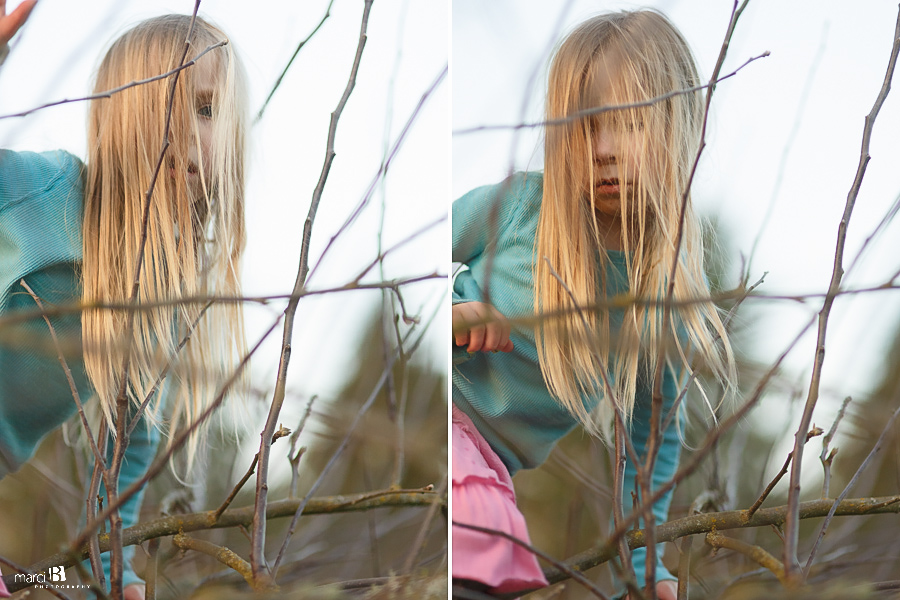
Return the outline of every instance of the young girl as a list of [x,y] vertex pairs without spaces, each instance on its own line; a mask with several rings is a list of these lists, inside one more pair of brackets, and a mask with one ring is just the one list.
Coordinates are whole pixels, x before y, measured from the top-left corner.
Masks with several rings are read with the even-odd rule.
[[[556,442],[580,422],[591,434],[610,440],[615,406],[621,411],[637,454],[643,459],[650,432],[652,388],[660,344],[667,348],[662,381],[663,417],[672,407],[690,360],[697,358],[724,384],[734,382],[734,365],[722,322],[711,302],[678,304],[666,330],[661,304],[635,302],[620,310],[596,309],[604,300],[623,295],[646,300],[664,300],[677,250],[674,299],[707,298],[699,224],[688,201],[680,249],[676,248],[681,202],[699,146],[704,104],[700,93],[684,93],[644,106],[584,115],[591,108],[635,103],[700,84],[693,57],[684,39],[666,18],[653,11],[606,14],[581,23],[558,47],[550,69],[546,111],[544,172],[517,174],[501,184],[475,189],[453,204],[453,260],[469,266],[455,279],[452,310],[455,341],[453,380],[453,522],[500,530],[528,542],[524,519],[516,507],[511,477],[520,469],[537,467],[546,459]],[[452,574],[456,583],[495,593],[510,593],[547,584],[533,554],[501,537],[454,525]],[[664,431],[651,482],[654,489],[671,478],[677,468],[680,443],[676,424]],[[659,561],[656,566],[658,597],[675,599],[674,578]],[[637,466],[627,461],[624,506],[630,508]],[[638,585],[644,584],[646,552],[641,548],[632,555]],[[652,507],[657,522],[666,521],[670,493]],[[517,325],[509,319],[542,314],[536,325]]]
[[[95,93],[165,73],[177,67],[190,36],[187,63],[212,46],[218,45],[180,73],[173,97],[167,150],[157,175],[157,163],[164,144],[171,77],[129,89],[90,103],[86,166],[67,152],[36,153],[0,151],[0,316],[37,309],[35,295],[45,307],[84,302],[123,305],[130,301],[139,257],[146,190],[152,189],[137,301],[149,307],[133,312],[133,337],[127,338],[129,310],[99,308],[50,318],[82,402],[95,396],[109,429],[115,432],[116,398],[123,383],[127,389],[132,415],[141,402],[151,397],[145,424],[135,427],[127,447],[119,480],[120,491],[141,478],[154,456],[160,434],[149,423],[159,424],[162,407],[171,412],[170,431],[191,423],[210,403],[244,347],[240,305],[170,302],[181,297],[240,296],[239,261],[244,243],[244,198],[245,96],[242,69],[224,32],[201,19],[173,14],[144,21],[120,37],[109,50],[98,70]],[[9,328],[0,346],[0,478],[17,469],[32,455],[43,437],[75,414],[76,405],[47,324],[38,316],[16,329]],[[143,598],[143,585],[129,566],[134,547],[126,549],[125,598]],[[4,46],[25,18],[20,14],[0,15],[0,46]],[[125,528],[137,522],[141,499],[139,494],[124,504],[120,512]],[[187,446],[188,470],[203,436],[195,434]],[[167,366],[169,375],[160,394],[156,384]],[[126,352],[129,364],[126,381],[122,381]],[[104,554],[104,568],[109,582],[109,558]],[[177,349],[190,332],[190,342]],[[0,581],[0,596],[8,595]]]

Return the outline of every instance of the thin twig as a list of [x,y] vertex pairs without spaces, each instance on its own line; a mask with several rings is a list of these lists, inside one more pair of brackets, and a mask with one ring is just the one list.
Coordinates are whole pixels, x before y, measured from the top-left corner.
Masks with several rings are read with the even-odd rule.
[[[265,305],[277,300],[297,300],[310,296],[324,295],[341,292],[365,290],[391,290],[398,294],[400,287],[431,280],[448,278],[446,274],[433,272],[426,274],[391,280],[367,283],[358,283],[362,276],[340,286],[318,289],[305,289],[295,293],[265,295],[261,296],[223,296],[207,295],[187,296],[157,300],[152,302],[145,302],[133,307],[125,302],[75,302],[46,307],[44,312],[37,310],[20,310],[0,318],[0,331],[13,325],[29,321],[46,316],[53,317],[61,315],[80,313],[87,310],[109,310],[120,311],[132,308],[136,313],[168,306],[183,306],[195,304],[219,303],[223,304],[250,303]],[[425,228],[431,228],[447,217],[428,224]],[[786,299],[796,300],[797,296]],[[411,241],[411,236],[405,241]],[[730,295],[722,298],[729,299]],[[420,229],[419,234],[425,232]],[[877,290],[884,290],[883,286]]]
[[827,498],[829,494],[829,490],[831,477],[831,466],[838,449],[834,448],[829,455],[828,450],[831,442],[836,432],[837,428],[845,413],[846,408],[851,400],[851,396],[847,396],[844,400],[830,429],[823,439],[823,446],[820,455],[820,462],[822,463],[824,473],[823,482],[822,497]]
[[282,315],[278,315],[269,328],[265,331],[257,342],[242,359],[231,376],[224,384],[216,397],[202,414],[171,442],[164,453],[155,459],[142,477],[133,483],[123,492],[118,495],[115,500],[109,499],[109,505],[96,517],[89,521],[71,544],[72,548],[78,548],[85,544],[88,539],[109,516],[125,502],[140,491],[146,483],[152,479],[162,471],[173,454],[185,444],[192,433],[203,424],[221,405],[227,393],[239,378],[251,358],[280,322]]
[[647,100],[628,104],[611,105],[582,110],[565,117],[556,119],[510,125],[486,125],[453,131],[453,135],[463,135],[486,131],[529,129],[543,127],[564,125],[586,117],[598,115],[608,112],[646,107],[650,106],[676,96],[694,93],[711,87],[734,76],[745,67],[756,60],[770,56],[770,51],[766,51],[759,55],[752,57],[732,72],[709,83],[685,89],[675,90]]
[[48,103],[17,113],[0,115],[0,120],[27,116],[37,111],[47,108],[70,103],[105,99],[123,91],[131,88],[161,80],[176,75],[181,71],[194,65],[199,58],[211,51],[229,43],[227,39],[208,46],[193,59],[171,70],[156,76],[141,80],[137,80],[112,89],[88,96],[70,99],[65,99]]
[[820,544],[839,504],[849,493],[856,484],[858,480],[876,454],[880,452],[894,422],[900,413],[900,407],[898,407],[888,420],[881,434],[872,449],[860,465],[851,479],[839,495],[835,499],[831,509],[823,522],[820,530],[809,556],[803,571],[805,577],[807,577]]
[[254,457],[249,468],[245,474],[233,488],[231,492],[214,513],[216,519],[218,519],[231,503],[237,495],[243,486],[255,472],[255,468],[258,462],[259,455],[257,453]]
[[[57,356],[64,373],[72,395],[76,405],[81,422],[89,441],[91,450],[94,456],[95,461],[105,469],[105,459],[98,449],[95,438],[87,420],[79,393],[70,369],[63,353],[62,348],[55,330],[48,317],[44,314],[43,318],[48,327],[54,345],[57,351]],[[44,312],[44,306],[40,299],[23,278],[19,283],[29,294],[34,300],[40,311]]]
[[677,600],[689,600],[691,560],[692,555],[693,536],[688,535],[683,537],[679,546],[680,556],[678,570],[678,577]]
[[[258,452],[254,457],[248,470],[238,483],[234,486],[231,492],[214,513],[216,519],[218,519],[231,503],[237,495],[243,486],[255,472],[255,468],[258,462]],[[273,435],[273,442],[281,437],[289,436],[291,432],[283,427]]]
[[392,369],[395,357],[391,357],[390,361],[386,364],[381,376],[367,399],[357,412],[343,440],[319,474],[307,494],[300,502],[293,517],[286,533],[278,555],[272,566],[272,573],[274,578],[285,555],[290,541],[295,531],[299,520],[312,496],[318,489],[321,484],[349,443],[358,425],[362,418],[374,403],[387,379],[388,372]]
[[748,273],[751,269],[758,245],[766,230],[779,197],[789,158],[800,130],[803,118],[807,113],[806,107],[821,60],[826,51],[829,25],[827,21],[823,28],[818,49],[807,73],[806,78],[797,106],[791,130],[784,143],[777,173],[775,177],[773,188],[769,202],[747,258],[746,269]]
[[818,398],[821,375],[825,354],[825,342],[828,322],[836,293],[840,288],[843,272],[843,257],[848,225],[870,157],[869,146],[876,118],[890,90],[892,77],[900,49],[900,13],[898,13],[891,52],[884,80],[871,111],[866,117],[858,167],[849,193],[838,229],[833,270],[826,298],[819,316],[815,355],[807,399],[795,437],[794,452],[795,459],[792,466],[788,499],[789,510],[785,524],[785,539],[783,560],[787,579],[793,583],[801,583],[804,577],[797,563],[797,550],[799,531],[799,522],[798,518],[801,470],[804,441]]
[[[553,565],[569,577],[575,580],[582,585],[595,596],[603,600],[610,600],[596,585],[581,574],[577,569],[573,569],[564,563],[553,558],[539,549],[516,537],[504,531],[477,526],[472,524],[462,523],[454,520],[452,523],[453,527],[459,527],[486,534],[501,537],[523,548]],[[504,597],[501,593],[498,597]]]
[[[679,218],[665,299],[668,301],[674,298],[674,290],[684,232],[684,227],[692,184],[698,165],[706,145],[706,133],[712,97],[737,23],[749,0],[745,0],[740,4],[735,0],[728,26],[708,87],[706,96],[698,149],[682,195],[679,212]],[[663,434],[661,429],[663,400],[662,389],[666,350],[666,344],[660,343],[656,360],[652,391],[650,430],[647,443],[647,456],[640,483],[643,496],[649,495],[652,488],[652,478]],[[645,503],[643,511],[644,519],[648,534],[646,580],[646,590],[651,600],[656,600],[655,579],[656,553],[653,506]],[[664,305],[660,333],[665,334],[672,319],[671,308],[668,303]]]
[[[426,541],[427,534],[435,517],[438,513],[439,505],[434,503],[428,510],[421,526],[411,547],[411,549],[400,573],[402,575],[408,575],[412,574],[416,559],[421,553]],[[440,485],[436,491],[436,495],[446,498],[447,488],[450,479],[445,475]],[[444,521],[443,531],[446,533],[446,521]]]
[[299,462],[306,450],[305,445],[297,449],[296,445],[308,419],[311,414],[314,401],[317,399],[318,395],[313,395],[307,404],[306,409],[296,429],[290,438],[290,448],[288,454],[288,459],[291,466],[291,481],[289,489],[289,497],[294,498],[296,495],[296,489],[299,478]]
[[149,541],[149,555],[144,576],[146,585],[145,588],[145,600],[156,600],[156,593],[158,578],[158,555],[160,543],[160,538],[154,538]]
[[[787,472],[793,457],[793,451],[788,455],[779,473],[773,478],[759,497],[748,510],[748,517],[751,517],[759,508],[780,480]],[[808,442],[811,438],[822,434],[823,430],[814,426],[807,435],[806,441]]]
[[[605,388],[608,399],[614,410],[615,416],[614,428],[615,442],[615,455],[613,506],[614,525],[617,529],[621,528],[625,519],[623,502],[624,486],[625,456],[627,451],[640,476],[641,464],[630,438],[625,436],[625,422],[619,405],[605,369],[599,368],[599,372]],[[635,573],[629,550],[624,543],[619,545],[619,555],[622,563],[623,577],[627,582],[633,582],[635,578]],[[567,284],[554,268],[548,257],[544,259],[552,276],[558,281],[577,309],[577,299]],[[589,325],[583,311],[578,310],[578,314],[586,331],[589,331]]]
[[[127,421],[129,374],[133,340],[135,313],[129,309],[126,318],[124,339],[128,345],[124,354],[120,385],[116,400],[116,431],[112,462],[104,474],[107,496],[111,507],[110,522],[111,556],[110,561],[110,587],[114,600],[122,600],[122,575],[124,558],[121,543],[122,520],[116,505],[116,501],[121,464],[129,442],[128,425]],[[149,186],[144,195],[140,235],[134,269],[133,280],[129,303],[135,305],[138,301],[139,288],[148,231],[151,200],[166,153],[170,144],[169,137],[176,88],[181,72],[180,70],[173,74],[169,89],[163,136],[163,142]],[[201,0],[195,0],[193,12],[184,44],[184,48],[178,66],[184,65],[191,46],[191,41],[197,14]]]
[[[86,523],[92,523],[96,520],[99,497],[99,489],[102,473],[105,468],[101,463],[95,462],[86,498]],[[91,535],[89,541],[90,551],[89,555],[93,576],[105,591],[106,585],[105,572],[100,558],[99,539],[98,535]],[[108,442],[108,425],[105,420],[101,420],[99,434],[102,445],[101,455],[106,456]]]
[[315,275],[327,254],[337,240],[355,221],[371,200],[379,183],[387,172],[393,160],[401,148],[426,102],[437,88],[447,76],[449,68],[446,64],[422,95],[393,144],[386,160],[380,165],[361,200],[334,235],[329,240],[309,275],[310,279]]
[[177,357],[180,352],[190,339],[204,316],[213,303],[209,301],[201,310],[197,317],[188,330],[183,338],[175,349],[172,355],[159,375],[148,393],[137,410],[128,427],[127,433],[130,438],[133,431],[150,402],[163,382]]
[[[256,516],[253,523],[250,558],[255,589],[265,589],[274,583],[265,572],[265,560],[264,555],[266,531],[266,511],[268,484],[269,453],[277,421],[284,401],[287,373],[290,361],[293,326],[298,301],[290,300],[284,312],[284,325],[281,355],[273,398],[265,427],[261,433],[256,490]],[[313,224],[335,154],[334,148],[337,126],[344,108],[355,86],[356,79],[367,37],[366,32],[372,0],[366,0],[364,7],[358,43],[349,79],[339,103],[331,116],[327,141],[326,156],[303,229],[300,264],[293,290],[295,294],[305,287],[308,270],[308,258]]]
[[254,125],[260,121],[269,103],[285,77],[293,62],[301,50],[311,39],[318,31],[329,17],[334,0],[330,0],[325,13],[319,22],[309,35],[298,44],[294,52],[279,76],[276,80],[272,88],[258,112],[253,123]]

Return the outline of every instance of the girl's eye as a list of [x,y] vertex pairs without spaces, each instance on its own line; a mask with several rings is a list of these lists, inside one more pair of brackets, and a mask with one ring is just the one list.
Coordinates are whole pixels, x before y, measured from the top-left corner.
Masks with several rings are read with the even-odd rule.
[[212,105],[205,105],[198,108],[198,115],[205,118],[211,119],[213,115],[212,114]]

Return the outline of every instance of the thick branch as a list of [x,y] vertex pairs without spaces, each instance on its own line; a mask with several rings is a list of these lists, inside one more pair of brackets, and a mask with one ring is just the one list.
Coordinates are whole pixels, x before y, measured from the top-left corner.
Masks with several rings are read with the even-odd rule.
[[180,549],[188,549],[207,554],[223,564],[237,571],[249,584],[253,583],[250,565],[233,551],[226,547],[220,546],[204,540],[195,539],[180,533],[173,537],[173,544]]
[[[248,526],[253,522],[254,506],[225,510],[217,520],[215,510],[183,515],[173,515],[138,524],[122,531],[123,546],[138,544],[151,539],[195,531],[243,526]],[[315,498],[308,501],[303,514],[330,514],[363,511],[379,508],[398,507],[428,507],[435,503],[444,504],[444,499],[432,490],[422,489],[399,489],[352,495],[340,495]],[[269,519],[293,516],[302,500],[297,498],[269,502],[265,518]],[[34,572],[43,571],[52,566],[61,565],[68,567],[74,563],[73,554],[62,552],[44,559],[29,568]],[[109,551],[109,537],[101,534],[99,546],[101,552]],[[74,554],[80,561],[87,556],[87,546],[83,546]],[[6,582],[12,592],[28,585]]]
[[712,531],[706,535],[706,542],[715,548],[725,548],[736,551],[748,557],[773,573],[783,585],[787,585],[783,564],[779,561],[771,554],[759,546],[749,544],[740,540],[723,536],[717,531]]
[[[740,510],[692,515],[656,526],[656,543],[672,541],[685,536],[724,530],[777,525],[784,523],[788,509],[787,505],[761,509],[748,519],[746,510]],[[835,512],[836,516],[853,516],[877,514],[900,513],[900,495],[891,497],[859,498],[842,501]],[[566,560],[565,564],[569,567],[582,571],[611,560],[617,553],[616,545],[608,543],[588,550]],[[833,501],[825,498],[799,504],[799,519],[825,517],[832,507]],[[629,531],[625,536],[631,550],[645,546],[644,530]],[[556,583],[567,578],[561,570],[551,568],[544,571],[550,583]]]

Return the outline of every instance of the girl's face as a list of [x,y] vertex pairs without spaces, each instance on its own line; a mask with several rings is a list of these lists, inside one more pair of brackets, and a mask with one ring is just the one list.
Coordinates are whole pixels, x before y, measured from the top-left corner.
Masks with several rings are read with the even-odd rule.
[[[623,191],[628,199],[634,196],[637,174],[641,172],[642,165],[643,127],[638,115],[631,109],[605,113],[592,120],[591,139],[594,163],[592,185],[596,210],[605,215],[617,215],[620,210],[620,198]],[[619,60],[614,56],[607,56],[598,66],[594,96],[599,99],[597,106],[619,104],[613,82],[621,81],[619,74]]]
[[628,198],[634,196],[636,181],[636,175],[641,169],[641,150],[643,138],[637,125],[629,124],[615,124],[616,118],[604,120],[604,125],[595,129],[593,133],[594,176],[593,187],[596,211],[608,215],[617,215],[620,210],[620,198],[623,190]]

